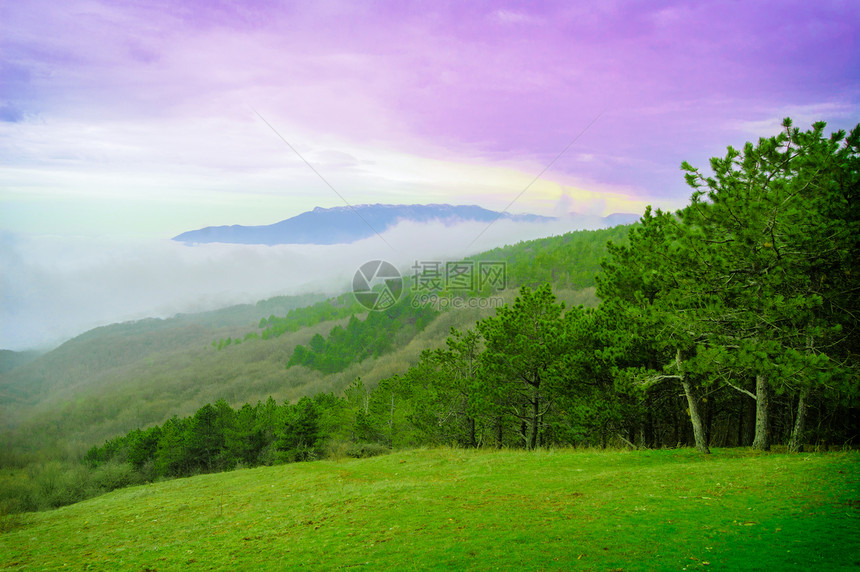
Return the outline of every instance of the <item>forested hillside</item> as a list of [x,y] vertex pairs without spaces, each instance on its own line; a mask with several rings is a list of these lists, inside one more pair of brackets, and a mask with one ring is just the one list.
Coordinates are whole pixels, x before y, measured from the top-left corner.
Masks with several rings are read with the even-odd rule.
[[[361,327],[369,335],[379,315],[366,324],[367,312],[350,293],[326,300],[320,296],[284,297],[209,313],[179,316],[168,320],[145,320],[95,329],[72,340],[36,360],[0,376],[0,405],[2,411],[4,454],[17,458],[21,453],[51,450],[53,456],[81,455],[91,443],[139,427],[162,422],[174,414],[189,415],[202,404],[223,398],[235,406],[274,396],[279,402],[325,391],[341,391],[359,375],[371,385],[416,363],[421,350],[441,344],[451,327],[471,327],[479,319],[490,314],[492,309],[473,308],[447,312],[431,321],[434,311],[428,307],[419,321],[411,318],[390,324],[384,335],[375,337],[380,345],[368,357],[343,340],[330,344],[330,334]],[[542,253],[542,264],[553,265],[545,272],[562,276],[582,267],[581,274],[592,277],[582,285],[592,285],[608,240],[624,237],[624,226],[606,230],[572,232],[560,237],[525,242],[496,250],[480,258],[507,263],[507,290],[496,293],[504,300],[511,300],[519,284],[526,282],[536,266],[527,262],[534,252]],[[323,339],[335,368],[324,373],[295,357],[292,367],[287,368],[297,346],[309,348],[313,339]],[[581,291],[561,289],[562,296],[578,303],[596,304],[592,288]],[[404,279],[412,279],[405,268]],[[352,341],[362,343],[360,336]]]
[[522,242],[515,245],[488,251],[472,258],[477,261],[505,261],[511,287],[529,286],[533,288],[549,283],[557,289],[568,289],[577,290],[596,286],[596,276],[600,271],[600,265],[607,252],[606,247],[608,242],[621,243],[626,240],[628,225],[620,225],[609,229],[588,231],[576,231],[549,238]]
[[19,352],[8,350],[0,350],[0,375],[8,372],[18,367],[36,359],[41,353],[37,351],[27,351]]
[[85,386],[111,370],[132,365],[146,358],[157,359],[172,352],[198,347],[208,342],[220,332],[241,329],[274,312],[284,312],[321,300],[321,295],[303,295],[278,297],[251,305],[241,305],[204,313],[181,315],[168,319],[148,319],[96,328],[78,336],[55,349],[0,376],[0,386],[3,390],[0,396],[0,405],[27,406],[58,398],[69,398],[64,392]]

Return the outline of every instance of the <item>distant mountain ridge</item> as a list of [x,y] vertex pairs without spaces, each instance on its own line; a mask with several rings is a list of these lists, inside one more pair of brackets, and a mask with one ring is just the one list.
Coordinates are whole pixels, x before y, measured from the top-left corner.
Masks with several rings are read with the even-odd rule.
[[[552,222],[557,218],[531,214],[514,215],[489,210],[476,205],[421,204],[405,205],[373,204],[328,208],[317,207],[312,210],[270,225],[250,226],[236,225],[207,227],[182,233],[172,239],[186,244],[221,243],[273,245],[284,244],[307,244],[326,245],[350,243],[373,236],[375,230],[381,234],[400,221],[420,222],[440,221],[447,223],[473,221],[490,223],[498,218],[518,222]],[[601,219],[606,227],[637,221],[638,215],[626,214],[614,214]]]

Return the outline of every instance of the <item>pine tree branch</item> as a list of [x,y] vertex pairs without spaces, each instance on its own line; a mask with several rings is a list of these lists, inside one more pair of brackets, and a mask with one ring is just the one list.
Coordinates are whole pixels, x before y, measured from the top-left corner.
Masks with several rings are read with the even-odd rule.
[[724,379],[723,381],[724,383],[742,393],[743,393],[756,400],[756,395],[745,389],[739,387],[735,385]]

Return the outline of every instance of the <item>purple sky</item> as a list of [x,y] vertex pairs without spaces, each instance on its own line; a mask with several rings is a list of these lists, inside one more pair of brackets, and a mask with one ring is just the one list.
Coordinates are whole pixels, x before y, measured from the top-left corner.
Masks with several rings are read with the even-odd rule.
[[790,114],[801,127],[823,118],[833,129],[849,127],[860,121],[860,2],[355,2],[116,2],[100,0],[0,1],[0,229],[16,233],[125,234],[163,237],[209,224],[275,222],[313,207],[343,204],[253,112],[259,112],[352,203],[478,203],[490,208],[503,209],[587,124],[603,114],[510,210],[537,213],[640,211],[646,203],[674,209],[690,196],[678,167],[683,159],[701,167],[727,147],[774,133],[781,118]]
[[[340,198],[259,118],[258,112],[350,203],[472,203],[500,211],[522,193],[510,211],[543,214],[641,212],[647,204],[674,210],[690,197],[678,165],[685,159],[702,168],[729,146],[774,134],[785,115],[802,127],[824,119],[832,130],[860,123],[860,2],[657,2],[336,2],[218,1],[0,0],[0,347],[19,349],[55,343],[97,325],[149,316],[162,316],[320,288],[342,293],[359,264],[380,257],[406,267],[421,256],[461,256],[483,228],[402,225],[386,239],[395,249],[374,238],[354,245],[311,248],[220,245],[190,248],[168,240],[177,233],[209,225],[273,223],[316,207],[344,206]],[[495,225],[472,250],[572,229],[570,218],[550,226]],[[579,135],[578,139],[535,183],[531,182]]]

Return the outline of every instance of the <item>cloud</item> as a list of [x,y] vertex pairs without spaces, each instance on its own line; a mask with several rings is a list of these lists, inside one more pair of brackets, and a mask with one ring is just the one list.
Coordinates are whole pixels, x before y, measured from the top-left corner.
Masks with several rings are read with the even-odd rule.
[[521,11],[503,9],[493,11],[493,16],[499,21],[504,24],[539,24],[544,22],[543,18],[536,17],[528,13]]
[[828,131],[834,131],[841,128],[850,129],[857,123],[856,107],[846,102],[825,101],[803,105],[782,106],[776,109],[761,110],[759,116],[764,118],[753,120],[732,122],[731,126],[738,131],[748,136],[763,137],[773,136],[782,131],[783,118],[790,117],[794,126],[803,130],[809,129],[812,123],[825,120],[828,124]]
[[468,255],[502,245],[561,233],[577,228],[597,228],[601,223],[596,219],[564,219],[549,223],[518,223],[502,219],[488,228],[486,223],[400,223],[384,233],[385,243],[376,236],[348,245],[318,246],[296,245],[267,246],[222,244],[207,244],[190,247],[171,241],[106,241],[92,238],[24,237],[7,233],[0,236],[0,348],[21,349],[53,345],[96,326],[148,317],[167,317],[180,313],[202,311],[240,303],[252,303],[272,296],[316,292],[337,294],[349,291],[353,275],[362,263],[379,258],[391,262],[406,275],[417,260],[457,261]]

